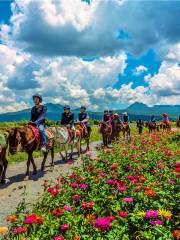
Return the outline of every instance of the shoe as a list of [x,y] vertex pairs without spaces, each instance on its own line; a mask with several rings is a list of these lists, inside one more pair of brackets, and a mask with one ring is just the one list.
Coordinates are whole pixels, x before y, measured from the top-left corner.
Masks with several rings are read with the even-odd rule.
[[45,145],[41,147],[41,151],[43,152],[47,152],[47,149]]

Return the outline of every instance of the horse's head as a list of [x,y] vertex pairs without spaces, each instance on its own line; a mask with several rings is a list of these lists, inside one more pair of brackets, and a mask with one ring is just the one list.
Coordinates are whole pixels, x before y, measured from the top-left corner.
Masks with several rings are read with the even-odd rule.
[[18,129],[19,128],[14,128],[10,130],[9,133],[8,139],[9,147],[9,151],[11,155],[12,153],[12,155],[17,153],[17,148],[20,141],[20,135]]

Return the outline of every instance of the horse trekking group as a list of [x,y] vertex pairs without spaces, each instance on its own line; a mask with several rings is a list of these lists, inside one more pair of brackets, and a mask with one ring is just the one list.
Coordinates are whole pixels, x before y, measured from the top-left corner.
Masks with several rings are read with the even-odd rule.
[[[86,143],[86,151],[89,150],[89,144],[91,132],[91,128],[89,124],[89,116],[86,111],[86,107],[82,105],[78,117],[78,121],[75,121],[73,113],[68,105],[64,106],[64,112],[62,113],[61,120],[56,126],[45,128],[45,119],[47,110],[46,106],[42,104],[42,98],[39,94],[33,95],[34,106],[31,110],[31,121],[26,125],[21,127],[9,129],[5,129],[0,134],[0,182],[5,184],[6,171],[8,164],[6,157],[6,152],[8,148],[10,154],[16,154],[20,146],[21,151],[25,151],[28,156],[26,174],[25,174],[27,178],[29,174],[30,163],[33,167],[33,174],[37,174],[37,168],[33,156],[33,152],[40,149],[43,153],[43,160],[41,166],[41,170],[44,170],[48,152],[51,152],[51,165],[54,166],[54,152],[55,144],[58,148],[62,159],[66,161],[72,157],[74,148],[76,148],[79,157],[82,151],[81,146],[84,139]],[[99,131],[102,135],[103,143],[104,147],[110,145],[112,141],[119,139],[120,133],[121,131],[124,138],[130,139],[131,130],[129,117],[127,112],[123,112],[122,122],[118,113],[114,113],[106,109],[101,122],[99,125]],[[150,133],[158,127],[158,126],[153,115],[147,125]],[[170,123],[167,115],[163,114],[162,129],[166,128],[170,129]],[[144,126],[144,122],[140,119],[137,122],[137,126],[139,130],[139,134],[142,134],[142,130]],[[69,149],[70,149],[70,153],[68,154]]]

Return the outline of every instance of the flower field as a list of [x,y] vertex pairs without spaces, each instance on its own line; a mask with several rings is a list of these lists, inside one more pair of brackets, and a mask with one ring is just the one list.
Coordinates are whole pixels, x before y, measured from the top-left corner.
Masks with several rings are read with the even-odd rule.
[[133,239],[142,240],[148,239],[153,240],[161,240],[180,239],[179,221],[178,214],[178,204],[180,197],[178,189],[178,182],[180,175],[180,158],[179,141],[174,140],[174,133],[159,133],[149,136],[134,136],[131,143],[119,142],[115,143],[111,149],[100,149],[97,158],[93,158],[89,152],[85,158],[81,168],[75,169],[71,175],[57,178],[53,184],[46,180],[44,185],[45,191],[39,202],[35,204],[32,212],[29,212],[24,204],[19,205],[15,214],[6,218],[9,223],[9,228],[0,228],[0,232],[4,239],[25,240],[61,240],[65,239],[70,240],[101,240],[105,239],[114,240],[129,240]]

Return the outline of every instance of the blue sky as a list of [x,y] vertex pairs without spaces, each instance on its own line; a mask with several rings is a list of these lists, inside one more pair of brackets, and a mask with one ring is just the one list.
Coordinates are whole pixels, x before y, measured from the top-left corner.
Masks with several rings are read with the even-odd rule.
[[1,22],[7,23],[8,25],[11,14],[11,2],[13,1],[7,0],[9,1],[5,0],[1,0],[0,3],[0,16]]
[[159,104],[180,104],[180,27],[178,23],[180,8],[180,1],[120,1],[116,0],[108,1],[94,0],[90,1],[72,0],[67,1],[63,0],[51,1],[6,1],[0,0],[0,7],[0,112],[13,111],[28,107],[32,104],[31,96],[35,91],[42,94],[45,102],[53,102],[61,104],[69,104],[73,107],[78,107],[82,104],[95,111],[105,107],[114,108],[125,107],[137,101],[150,105]]

